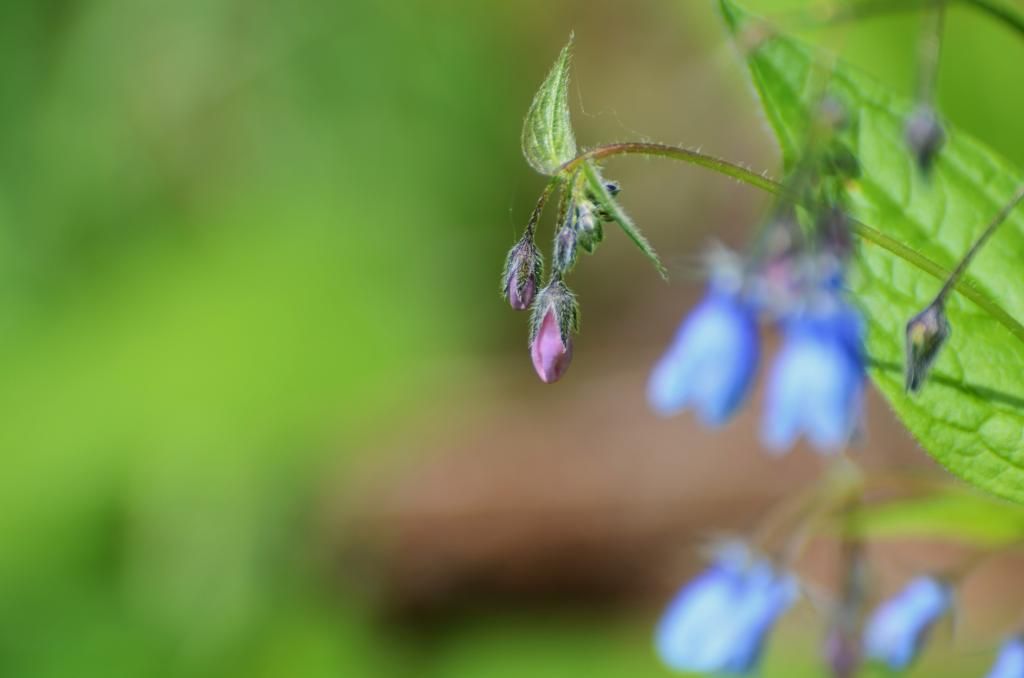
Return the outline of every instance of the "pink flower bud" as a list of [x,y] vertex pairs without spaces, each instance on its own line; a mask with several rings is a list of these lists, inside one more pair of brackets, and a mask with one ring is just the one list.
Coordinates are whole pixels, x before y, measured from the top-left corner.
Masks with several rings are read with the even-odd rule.
[[572,356],[572,342],[569,336],[563,344],[562,334],[554,305],[550,305],[546,311],[540,326],[533,340],[531,347],[532,360],[537,374],[544,383],[553,383],[559,380],[567,370],[571,362]]
[[522,311],[528,309],[533,300],[535,293],[535,283],[532,275],[526,280],[521,291],[518,286],[515,273],[508,277],[506,289],[506,296],[511,307],[515,310]]
[[513,309],[521,311],[526,310],[531,306],[536,292],[537,284],[542,271],[542,261],[533,239],[533,233],[530,229],[510,250],[507,256],[501,280],[501,292]]

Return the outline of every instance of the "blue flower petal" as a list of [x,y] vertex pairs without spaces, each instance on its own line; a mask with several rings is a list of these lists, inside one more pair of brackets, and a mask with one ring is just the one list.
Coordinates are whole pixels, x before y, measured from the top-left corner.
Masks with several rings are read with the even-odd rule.
[[949,609],[952,603],[952,593],[948,586],[930,577],[921,577],[914,580],[901,592],[881,605],[874,613],[866,626],[864,644],[866,656],[883,663],[895,670],[903,670],[911,664],[919,652],[931,628]]
[[996,661],[986,678],[1024,678],[1024,638],[1019,636],[1008,639],[1002,646]]
[[824,317],[801,318],[790,322],[785,328],[785,343],[772,368],[767,389],[766,411],[762,426],[762,442],[771,450],[781,452],[789,449],[804,434],[818,450],[826,453],[840,450],[851,438],[861,420],[864,383],[864,370],[860,350],[860,320],[850,308]]
[[725,423],[740,405],[747,393],[756,371],[759,354],[759,340],[755,312],[737,296],[712,289],[682,324],[670,348],[654,368],[648,384],[648,399],[654,409],[665,415],[674,415],[690,407],[696,408],[703,422],[715,426]]
[[749,553],[744,549],[741,557],[733,550],[720,557],[712,567],[685,587],[672,602],[658,627],[656,642],[659,654],[668,666],[681,671],[736,674],[748,672],[757,666],[765,639],[778,618],[795,602],[798,596],[798,584],[790,574],[778,572],[768,561],[759,560],[751,561]]

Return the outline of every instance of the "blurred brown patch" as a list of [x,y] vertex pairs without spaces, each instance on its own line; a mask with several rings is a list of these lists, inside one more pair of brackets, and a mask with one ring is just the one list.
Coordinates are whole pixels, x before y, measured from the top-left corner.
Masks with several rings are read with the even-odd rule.
[[[499,371],[490,391],[438,406],[417,428],[364,455],[369,461],[365,475],[345,480],[332,512],[339,541],[339,570],[345,579],[378,592],[385,608],[399,614],[430,614],[497,600],[517,603],[562,601],[615,603],[664,598],[700,564],[695,549],[711,535],[749,531],[771,506],[816,478],[823,467],[822,458],[803,447],[778,460],[767,456],[756,441],[760,402],[751,403],[724,432],[704,429],[688,415],[664,421],[647,411],[642,391],[652,353],[617,371],[607,369],[622,358],[583,352],[565,381],[554,387],[535,385],[526,359],[507,372]],[[871,397],[866,443],[852,453],[868,466],[930,465],[876,395]],[[812,569],[831,570],[827,556],[816,568],[811,557]]]

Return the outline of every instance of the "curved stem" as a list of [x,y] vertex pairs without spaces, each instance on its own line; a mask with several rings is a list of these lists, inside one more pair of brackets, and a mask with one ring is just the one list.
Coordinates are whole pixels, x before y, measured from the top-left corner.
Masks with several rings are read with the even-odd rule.
[[780,184],[765,176],[759,175],[744,167],[694,150],[662,144],[635,142],[629,142],[598,147],[590,150],[573,160],[563,165],[559,173],[564,175],[570,173],[586,160],[597,160],[620,155],[641,155],[653,157],[662,157],[679,160],[695,165],[704,167],[771,193],[780,193]]
[[[636,142],[607,145],[592,149],[562,166],[558,175],[563,176],[577,168],[583,162],[623,155],[639,155],[670,158],[709,169],[774,195],[782,194],[783,188],[779,182],[734,163],[692,150],[670,145]],[[942,282],[950,280],[951,272],[922,254],[885,234],[859,221],[852,220],[852,231],[864,241],[882,248]],[[1003,326],[1024,344],[1024,326],[1000,306],[966,281],[958,278],[954,283],[953,289],[987,313]]]
[[[854,7],[842,7],[827,15],[823,22],[819,19],[810,25],[832,24],[856,20],[873,16],[901,12],[913,11],[934,6],[948,0],[923,0],[896,2],[892,0],[875,0],[868,2],[864,2]],[[1024,16],[996,0],[949,0],[947,1],[970,6],[1007,26],[1024,37]]]
[[531,239],[533,239],[537,226],[542,216],[547,203],[559,182],[557,177],[551,179],[545,187],[532,213],[526,229],[526,235]]

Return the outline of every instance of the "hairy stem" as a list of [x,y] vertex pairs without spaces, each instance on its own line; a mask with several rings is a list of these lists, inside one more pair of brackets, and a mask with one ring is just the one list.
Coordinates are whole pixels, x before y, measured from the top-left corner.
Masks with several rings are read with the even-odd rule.
[[557,177],[549,181],[539,199],[532,213],[526,229],[526,234],[529,238],[533,239],[538,224],[542,216],[547,203],[559,182]]
[[[1003,326],[1020,341],[1024,344],[1024,326],[999,305],[962,278],[966,266],[1002,220],[1004,216],[994,225],[990,226],[957,268],[960,273],[951,272],[912,248],[859,221],[851,220],[853,232],[864,241],[887,251],[941,281],[950,283],[950,289],[954,290],[983,310]],[[568,176],[586,160],[596,160],[625,155],[639,155],[668,158],[707,168],[741,182],[775,195],[781,194],[784,188],[780,183],[737,164],[689,149],[661,144],[631,142],[609,145],[592,149],[562,166],[558,176]],[[1024,195],[1021,196],[1004,210],[1008,215],[1010,209],[1024,199]]]

